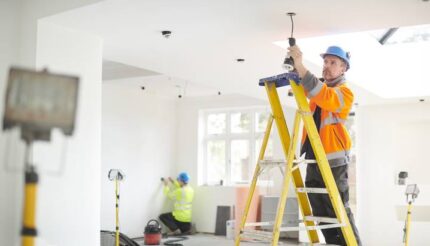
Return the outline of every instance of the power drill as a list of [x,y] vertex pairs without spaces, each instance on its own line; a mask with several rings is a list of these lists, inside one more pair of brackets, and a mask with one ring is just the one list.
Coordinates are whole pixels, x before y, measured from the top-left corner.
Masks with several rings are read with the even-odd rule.
[[[294,69],[294,62],[293,58],[287,55],[284,60],[283,65],[283,66],[288,72],[292,72]],[[289,40],[289,43],[290,47],[295,45],[295,38],[291,37],[287,40]]]

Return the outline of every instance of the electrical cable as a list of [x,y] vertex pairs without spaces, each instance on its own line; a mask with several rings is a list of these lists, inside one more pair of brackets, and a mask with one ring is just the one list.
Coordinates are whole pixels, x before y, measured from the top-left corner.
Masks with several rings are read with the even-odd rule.
[[189,238],[186,236],[171,236],[177,239],[172,239],[168,240],[162,244],[169,246],[183,246],[183,244],[177,242],[181,242],[186,240]]
[[[294,62],[293,58],[288,55],[288,52],[287,55],[284,60],[283,63],[283,67],[289,72],[291,72],[295,70],[294,66]],[[294,25],[293,16],[296,14],[291,12],[286,14],[289,15],[291,20],[291,35],[288,39],[289,45],[291,47],[295,45],[296,43],[296,41],[294,37],[293,38],[294,30]]]
[[290,16],[291,22],[291,36],[289,37],[293,37],[294,27],[294,23],[292,15],[293,17],[292,13]]

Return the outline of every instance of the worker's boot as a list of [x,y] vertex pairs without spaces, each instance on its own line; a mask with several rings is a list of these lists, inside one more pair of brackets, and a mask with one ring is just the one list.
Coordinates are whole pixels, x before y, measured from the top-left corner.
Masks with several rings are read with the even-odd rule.
[[174,231],[168,232],[167,235],[170,236],[176,236],[182,234],[180,229],[179,228]]

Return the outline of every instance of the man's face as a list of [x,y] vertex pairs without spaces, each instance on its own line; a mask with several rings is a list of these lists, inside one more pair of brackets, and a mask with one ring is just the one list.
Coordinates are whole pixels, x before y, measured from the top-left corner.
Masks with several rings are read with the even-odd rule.
[[339,57],[331,55],[327,55],[324,57],[323,74],[323,78],[328,81],[331,81],[337,78],[343,74],[346,70],[346,64]]

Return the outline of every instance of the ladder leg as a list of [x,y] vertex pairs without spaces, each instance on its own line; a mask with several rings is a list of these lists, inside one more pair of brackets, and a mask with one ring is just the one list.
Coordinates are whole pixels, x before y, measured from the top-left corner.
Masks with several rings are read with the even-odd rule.
[[[292,173],[293,182],[295,186],[300,209],[303,217],[312,215],[312,211],[308,197],[306,193],[297,192],[297,187],[304,187],[303,179],[299,168],[293,170]],[[299,140],[298,138],[300,130],[300,122],[302,118],[298,110],[296,113],[293,131],[293,141],[292,139],[293,149],[289,151],[293,151],[293,153],[289,152],[289,158],[293,159],[294,155],[294,151],[296,150]],[[307,230],[308,237],[311,243],[318,243],[319,241],[317,230]],[[306,228],[309,226],[313,227],[317,224],[313,221],[304,221]]]
[[[235,239],[235,246],[236,246],[240,245],[241,233],[244,229],[244,228],[249,210],[254,193],[258,177],[260,170],[260,166],[258,162],[257,163],[254,173],[253,178],[248,195],[245,207],[244,214],[242,215],[242,219],[240,224],[240,228],[238,234]],[[258,160],[262,160],[264,157],[264,155],[270,135],[271,130],[273,122],[273,117],[272,115],[269,119],[267,124],[265,133],[260,151]]]
[[[283,149],[284,155],[287,155],[290,145],[290,137],[282,108],[279,97],[277,92],[275,83],[270,83],[266,82],[265,85],[266,90],[277,127]],[[272,245],[277,245],[279,238],[279,228],[281,224],[282,220],[282,214],[279,214],[279,210],[283,211],[285,206],[285,201],[288,191],[288,187],[290,180],[291,176],[291,172],[288,171],[288,169],[285,169],[282,194],[279,200],[278,206],[278,210],[275,221],[273,229],[272,240]],[[282,199],[284,202],[281,202]]]
[[[292,173],[291,171],[295,154],[295,150],[297,146],[298,134],[294,131],[291,141],[287,155],[287,161],[285,169],[286,171],[283,182],[282,191],[278,204],[278,207],[275,222],[273,228],[272,246],[277,245],[279,240],[280,233],[280,229],[282,222],[282,220],[286,203],[286,199],[287,197]],[[298,125],[300,124],[300,118],[299,114],[296,114],[294,125],[294,129],[298,129]]]
[[350,223],[342,200],[337,187],[329,164],[316,126],[314,121],[302,86],[296,84],[294,81],[290,80],[290,83],[297,102],[298,107],[302,115],[303,122],[316,157],[317,163],[323,179],[336,215],[340,223],[345,224],[341,228],[344,238],[348,246],[356,246],[357,242]]

